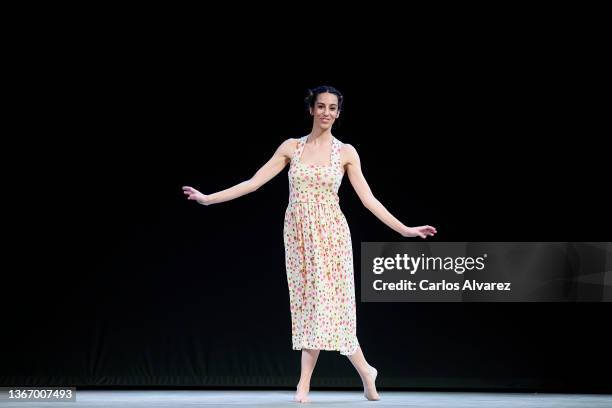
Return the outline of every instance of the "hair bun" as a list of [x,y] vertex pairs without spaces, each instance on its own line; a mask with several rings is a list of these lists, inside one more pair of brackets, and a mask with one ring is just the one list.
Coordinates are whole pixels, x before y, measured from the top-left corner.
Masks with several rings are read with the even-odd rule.
[[307,107],[311,105],[311,102],[314,96],[314,93],[312,89],[308,88],[306,92],[308,93],[304,99],[304,101]]

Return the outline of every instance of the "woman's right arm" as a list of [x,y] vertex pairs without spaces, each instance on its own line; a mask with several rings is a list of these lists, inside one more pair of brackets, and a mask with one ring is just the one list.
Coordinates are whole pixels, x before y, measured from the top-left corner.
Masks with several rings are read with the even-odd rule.
[[201,204],[206,205],[215,204],[231,200],[255,191],[282,171],[289,162],[297,140],[291,138],[284,141],[277,149],[273,156],[248,180],[242,182],[229,188],[212,194],[206,195],[191,187],[187,186],[183,186],[183,192],[187,195],[189,200],[194,200]]

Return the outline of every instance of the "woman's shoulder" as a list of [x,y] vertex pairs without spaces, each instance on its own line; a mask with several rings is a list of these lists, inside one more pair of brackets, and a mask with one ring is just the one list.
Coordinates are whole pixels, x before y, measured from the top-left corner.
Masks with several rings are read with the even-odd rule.
[[280,146],[292,147],[296,146],[299,142],[301,138],[297,137],[289,137],[291,138],[287,138],[282,141]]
[[356,150],[354,146],[348,143],[345,143],[340,140],[337,137],[336,139],[340,145],[340,153],[349,154],[350,154],[357,151]]
[[290,159],[297,148],[299,143],[302,138],[303,137],[291,137],[284,140],[280,143],[279,149],[282,153],[283,155],[289,157]]
[[295,144],[302,140],[307,138],[308,136],[309,135],[304,135],[302,136],[290,137],[286,139],[285,139],[283,143],[291,143]]

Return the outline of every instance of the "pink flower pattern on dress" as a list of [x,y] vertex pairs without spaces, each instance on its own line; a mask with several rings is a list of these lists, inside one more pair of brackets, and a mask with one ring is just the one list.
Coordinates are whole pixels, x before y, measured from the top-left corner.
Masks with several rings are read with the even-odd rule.
[[359,345],[356,334],[356,311],[352,245],[349,227],[339,205],[338,191],[344,174],[339,155],[342,143],[332,136],[331,165],[327,166],[300,163],[300,159],[307,137],[300,138],[292,158],[288,174],[289,182],[289,201],[284,220],[284,237],[286,272],[289,290],[292,327],[292,346],[294,350],[306,349],[336,350],[345,355],[352,355]]

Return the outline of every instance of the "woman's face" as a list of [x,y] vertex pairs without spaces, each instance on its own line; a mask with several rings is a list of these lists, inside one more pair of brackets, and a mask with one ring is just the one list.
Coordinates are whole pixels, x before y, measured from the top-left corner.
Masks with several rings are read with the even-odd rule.
[[317,96],[314,106],[310,108],[310,112],[313,117],[314,125],[324,129],[328,129],[332,127],[333,124],[339,115],[338,103],[338,99],[335,94],[327,93],[322,93]]

